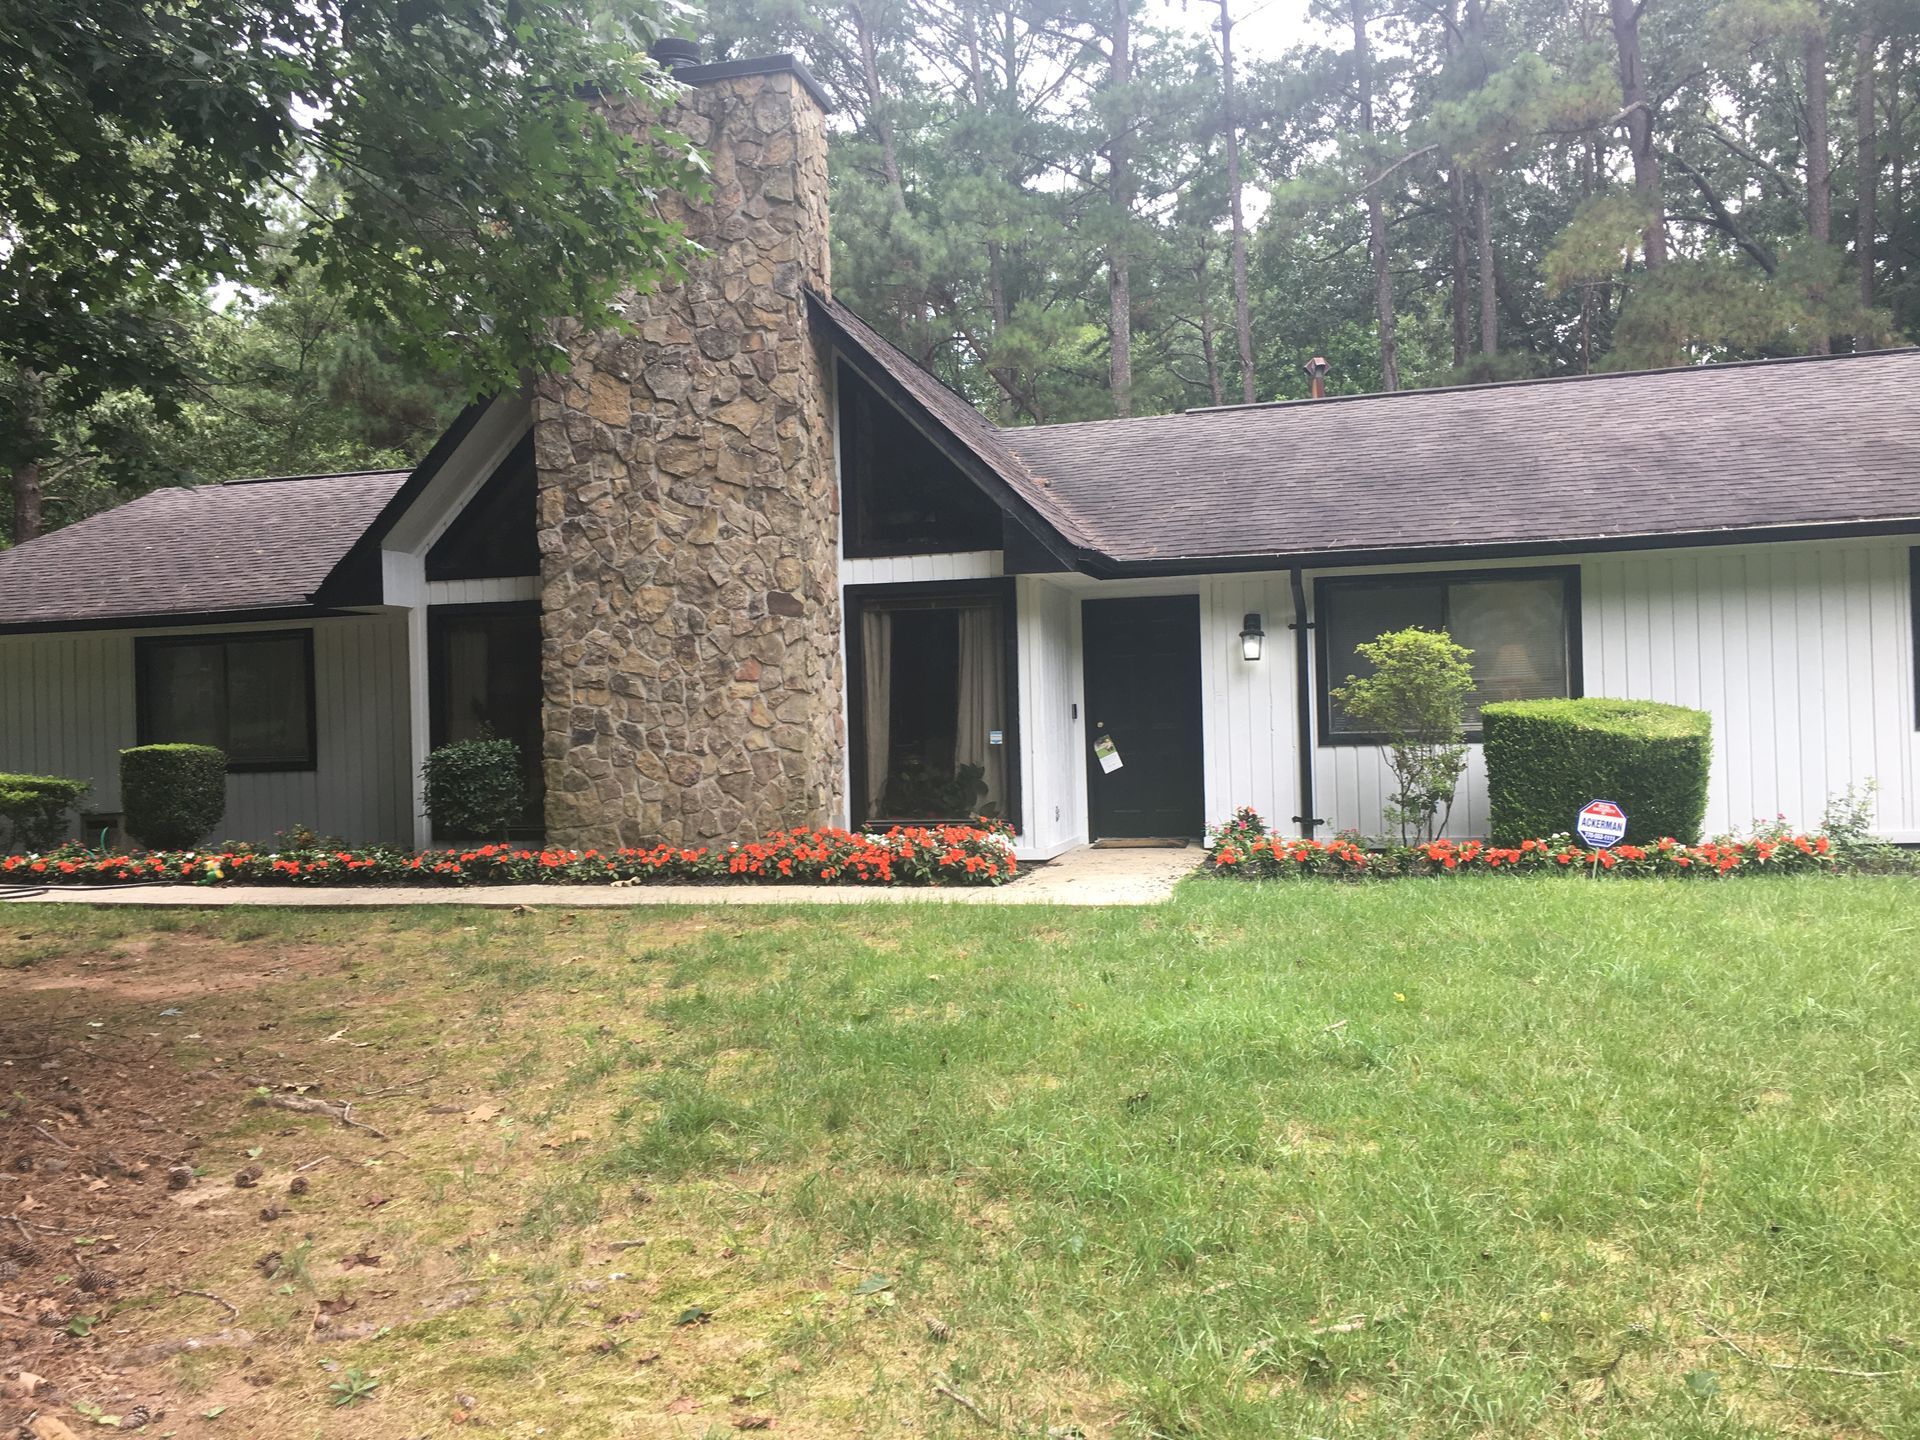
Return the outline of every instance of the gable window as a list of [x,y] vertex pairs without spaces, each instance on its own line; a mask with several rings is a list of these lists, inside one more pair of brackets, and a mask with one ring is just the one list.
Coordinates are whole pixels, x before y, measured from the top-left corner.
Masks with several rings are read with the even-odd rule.
[[1468,738],[1479,739],[1480,706],[1497,701],[1579,695],[1578,569],[1556,568],[1333,578],[1316,583],[1321,735],[1323,743],[1379,743],[1382,737],[1369,732],[1347,714],[1330,693],[1350,676],[1370,673],[1356,649],[1383,634],[1413,626],[1447,631],[1457,643],[1470,650],[1475,683],[1464,708]]
[[226,754],[230,771],[310,770],[315,764],[312,631],[297,630],[211,636],[143,637],[136,640],[136,689],[137,731],[140,744],[191,743],[215,746]]
[[1003,548],[1003,522],[1000,508],[903,414],[844,364],[838,371],[840,449],[845,552],[853,557],[962,552]]

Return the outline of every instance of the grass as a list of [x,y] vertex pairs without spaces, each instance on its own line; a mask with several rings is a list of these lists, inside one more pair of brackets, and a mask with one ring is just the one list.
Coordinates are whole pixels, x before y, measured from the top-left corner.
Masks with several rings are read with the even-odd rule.
[[[719,1436],[749,1413],[774,1415],[780,1433],[1171,1437],[1372,1436],[1912,1436],[1920,1426],[1920,1001],[1915,887],[1900,879],[1597,884],[1487,877],[1364,887],[1187,883],[1172,906],[1150,911],[995,907],[355,916],[253,912],[198,919],[170,936],[126,912],[58,915],[68,951],[181,938],[338,949],[338,968],[224,1003],[237,1034],[271,1011],[277,1053],[317,1055],[342,1027],[399,1076],[440,1069],[433,1091],[502,1110],[469,1125],[368,1103],[405,1152],[366,1180],[404,1202],[341,1217],[320,1243],[384,1245],[418,1289],[457,1281],[489,1299],[425,1315],[401,1302],[390,1330],[335,1352],[379,1386],[348,1412],[419,1430],[463,1392],[506,1434]],[[210,1255],[215,1288],[292,1345],[309,1323],[306,1305],[241,1276],[260,1244],[253,1233]],[[317,1381],[289,1402],[313,1433],[339,1434]],[[232,1141],[280,1128],[250,1114]]]

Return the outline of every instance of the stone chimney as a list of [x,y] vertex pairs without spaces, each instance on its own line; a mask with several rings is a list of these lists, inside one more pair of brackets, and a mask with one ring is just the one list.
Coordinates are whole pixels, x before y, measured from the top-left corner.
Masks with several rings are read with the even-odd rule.
[[[810,337],[805,290],[829,285],[825,103],[818,86],[790,56],[700,66],[679,52],[667,59],[687,89],[668,121],[712,156],[713,198],[702,205],[673,200],[665,207],[708,252],[691,263],[686,278],[630,300],[625,335],[566,327],[572,369],[538,384],[534,406],[542,583],[546,822],[550,841],[566,845],[697,844],[751,838],[777,827],[826,823],[844,810],[837,509],[826,356]],[[615,118],[644,124],[645,113],[615,111]]]

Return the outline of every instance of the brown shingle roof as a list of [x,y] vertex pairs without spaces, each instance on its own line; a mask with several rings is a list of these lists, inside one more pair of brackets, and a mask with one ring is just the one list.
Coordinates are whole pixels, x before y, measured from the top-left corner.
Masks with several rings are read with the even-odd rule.
[[1920,520],[1920,349],[1808,360],[1786,360],[1196,411],[1170,416],[1003,430],[998,435],[1053,498],[1077,517],[1097,550],[1124,567],[1285,557],[1394,556],[1426,550],[1565,548],[1651,537],[1712,537],[1719,533]]
[[15,628],[302,607],[406,478],[405,472],[363,472],[163,489],[0,554],[0,627]]

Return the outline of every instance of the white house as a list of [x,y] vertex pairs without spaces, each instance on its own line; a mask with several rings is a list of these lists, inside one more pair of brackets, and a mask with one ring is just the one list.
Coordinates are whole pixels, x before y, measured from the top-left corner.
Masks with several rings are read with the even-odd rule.
[[[822,97],[788,57],[683,68],[680,123],[714,153],[715,197],[683,217],[710,250],[683,282],[633,300],[629,332],[565,331],[575,359],[568,375],[473,404],[413,473],[302,477],[163,491],[0,555],[0,768],[89,778],[91,826],[117,811],[116,751],[139,741],[208,740],[230,754],[228,833],[258,840],[295,823],[360,841],[427,842],[416,777],[432,744],[488,731],[518,740],[544,799],[527,820],[557,843],[726,840],[780,825],[1002,814],[1032,859],[1104,837],[1190,837],[1244,803],[1305,834],[1381,827],[1383,752],[1329,701],[1363,640],[1413,622],[1444,626],[1474,651],[1475,700],[1586,693],[1686,703],[1715,717],[1709,830],[1738,830],[1760,816],[1816,821],[1830,794],[1876,780],[1883,836],[1920,843],[1920,350],[1212,409],[1156,418],[1000,430],[830,296]],[[1483,832],[1486,794],[1476,752],[1452,831]]]

